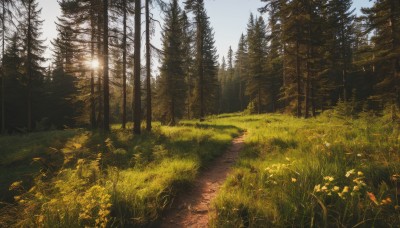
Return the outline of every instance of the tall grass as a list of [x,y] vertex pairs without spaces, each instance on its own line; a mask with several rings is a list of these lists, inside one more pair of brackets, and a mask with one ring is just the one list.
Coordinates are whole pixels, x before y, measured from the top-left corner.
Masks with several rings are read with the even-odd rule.
[[[184,121],[181,125],[174,127],[155,125],[152,133],[145,133],[140,136],[133,136],[129,130],[121,130],[114,126],[111,134],[105,135],[101,133],[82,131],[70,138],[62,145],[54,149],[61,153],[63,158],[56,169],[49,170],[44,167],[49,164],[43,164],[42,171],[37,175],[31,188],[23,188],[23,182],[16,180],[10,187],[15,193],[19,193],[15,198],[15,205],[4,208],[0,213],[0,226],[37,227],[70,227],[143,226],[156,223],[160,213],[171,203],[174,196],[191,184],[201,168],[206,166],[209,161],[223,152],[235,136],[239,135],[241,131],[238,127],[217,121],[213,119],[200,124],[194,121]],[[41,157],[32,158],[39,161]],[[32,139],[32,144],[37,139]],[[27,161],[33,157],[29,156]]]
[[333,118],[324,115],[316,119],[304,120],[281,115],[258,115],[260,116],[231,118],[241,127],[245,121],[249,133],[246,142],[246,146],[233,172],[224,185],[213,205],[216,212],[213,216],[212,227],[325,227],[329,226],[342,227],[387,227],[400,225],[400,213],[398,194],[400,166],[398,126],[381,118],[362,118],[354,120]]

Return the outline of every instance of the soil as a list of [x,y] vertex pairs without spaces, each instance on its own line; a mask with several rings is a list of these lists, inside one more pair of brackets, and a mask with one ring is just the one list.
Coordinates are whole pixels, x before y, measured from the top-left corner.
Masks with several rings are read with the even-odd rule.
[[226,152],[212,162],[206,169],[202,171],[192,187],[186,192],[180,194],[175,200],[171,208],[165,214],[161,221],[160,227],[165,228],[173,228],[184,227],[199,228],[208,227],[209,220],[213,212],[210,206],[211,201],[215,198],[219,189],[226,179],[231,167],[239,156],[239,152],[243,148],[244,142],[245,134],[244,134],[234,139],[231,145]]

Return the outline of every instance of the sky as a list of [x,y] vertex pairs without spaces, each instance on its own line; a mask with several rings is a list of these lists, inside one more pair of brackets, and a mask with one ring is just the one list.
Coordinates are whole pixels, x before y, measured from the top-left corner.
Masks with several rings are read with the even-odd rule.
[[[261,15],[256,10],[264,4],[259,0],[205,0],[205,4],[210,21],[215,33],[215,42],[220,59],[227,54],[230,45],[235,52],[241,34],[246,31],[247,24],[250,13],[257,15]],[[56,27],[54,23],[58,15],[60,15],[60,9],[56,0],[38,0],[39,4],[42,9],[42,14],[41,16],[44,21],[43,26],[43,36],[46,40],[46,47],[48,47],[45,53],[45,58],[51,58],[52,54],[50,41],[57,36]],[[353,0],[356,13],[359,13],[360,8],[363,7],[369,6],[373,3],[368,0]],[[155,46],[160,47],[160,37],[159,32],[156,32],[156,34],[152,41]],[[160,32],[160,27],[156,30]]]

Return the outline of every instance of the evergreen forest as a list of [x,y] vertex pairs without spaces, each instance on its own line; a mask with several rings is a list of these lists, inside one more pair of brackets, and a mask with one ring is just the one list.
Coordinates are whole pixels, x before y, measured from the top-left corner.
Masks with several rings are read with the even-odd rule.
[[[219,34],[227,32],[215,30],[213,23],[221,19],[210,17],[209,0],[57,0],[58,14],[54,22],[55,31],[47,31],[44,25],[50,16],[42,12],[49,0],[0,0],[0,227],[397,227],[400,223],[400,0],[252,0],[262,6],[241,13],[247,17],[246,28],[233,24],[239,35],[223,54],[217,40]],[[224,15],[239,2],[228,0],[213,0],[225,3],[225,8],[217,9]],[[50,32],[56,34],[54,39],[45,39]]]

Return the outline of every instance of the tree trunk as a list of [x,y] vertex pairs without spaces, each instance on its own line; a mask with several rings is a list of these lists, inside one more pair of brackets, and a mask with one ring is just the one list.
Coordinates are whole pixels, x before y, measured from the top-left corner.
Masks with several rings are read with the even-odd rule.
[[103,88],[104,96],[103,94],[104,102],[104,112],[103,125],[103,129],[106,133],[110,131],[110,113],[109,100],[110,96],[109,91],[109,58],[108,53],[109,55],[108,38],[108,30],[109,32],[108,25],[108,0],[103,0],[103,23],[104,21],[103,30]]
[[[90,118],[91,128],[94,129],[96,128],[96,115],[95,86],[95,73],[93,67],[91,66],[90,86],[90,110],[91,108]],[[94,9],[92,4],[91,9],[91,57],[91,61],[94,61],[95,57],[95,49],[94,45],[95,41],[95,26]]]
[[150,22],[149,1],[151,0],[146,0],[146,7],[145,5],[146,11],[146,106],[147,110],[146,115],[146,129],[147,131],[151,131],[152,125],[151,127],[152,117],[152,108],[151,87],[151,63],[150,42]]
[[315,96],[315,92],[314,90],[315,84],[313,77],[311,80],[311,86],[310,90],[311,98],[310,96],[312,108],[312,116],[315,117],[316,117],[316,111]]
[[342,75],[343,96],[343,101],[346,102],[347,102],[348,98],[347,91],[347,60],[346,55],[347,57],[346,46],[346,39],[344,35],[344,23],[342,20],[341,29],[340,27],[341,31],[342,55],[343,64]]
[[262,106],[261,101],[261,92],[260,83],[258,86],[258,114],[261,114],[261,104]]
[[6,117],[5,110],[5,82],[4,65],[5,45],[5,34],[6,30],[5,23],[5,16],[6,12],[5,7],[5,1],[3,0],[2,5],[2,11],[3,15],[2,16],[2,58],[1,77],[1,111],[2,109],[1,118],[1,133],[4,134],[5,132],[5,121]]
[[299,48],[299,42],[297,39],[296,44],[296,69],[297,87],[297,117],[300,118],[302,114],[301,113],[301,82],[300,69],[300,65]]
[[134,47],[134,101],[134,134],[141,134],[141,84],[140,80],[141,66],[140,59],[141,61],[141,52],[140,54],[141,48],[141,0],[135,0],[135,24]]
[[123,91],[123,95],[122,114],[122,128],[126,130],[126,114],[127,94],[127,86],[126,82],[127,61],[127,8],[126,10],[127,6],[126,0],[123,0],[123,32],[122,49],[123,59],[122,68],[123,66],[122,72],[122,76],[123,84],[122,82]]
[[31,10],[32,6],[31,7],[31,3],[29,0],[28,7],[28,18],[27,39],[27,55],[26,64],[28,80],[27,88],[28,92],[28,96],[27,103],[28,101],[27,107],[28,123],[27,121],[28,127],[28,132],[31,132],[33,128],[32,119],[32,71],[31,66],[32,56],[32,46],[31,42],[32,42],[31,14]]
[[307,61],[306,63],[307,73],[305,85],[305,117],[306,119],[309,118],[310,97],[310,89],[311,71],[311,64],[310,62],[312,57],[311,50],[312,49],[311,44],[311,30],[309,27],[309,37],[307,51]]
[[[103,108],[102,89],[102,73],[103,73],[101,68],[100,66],[97,70],[98,77],[97,82],[98,103],[99,109],[98,107],[97,127],[98,127],[102,128],[103,122]],[[99,14],[98,17],[97,25],[98,29],[97,40],[97,57],[100,64],[98,65],[103,66],[102,55],[102,42],[101,38],[102,30],[102,23],[101,14]]]
[[243,99],[242,92],[243,94],[242,89],[243,91],[242,86],[242,59],[240,59],[244,57],[240,57],[239,64],[239,99],[240,111],[243,111]]
[[204,80],[203,61],[203,37],[201,25],[201,20],[200,16],[198,16],[197,21],[197,52],[198,70],[197,68],[199,79],[199,86],[200,106],[200,121],[204,120],[205,111],[204,102]]

